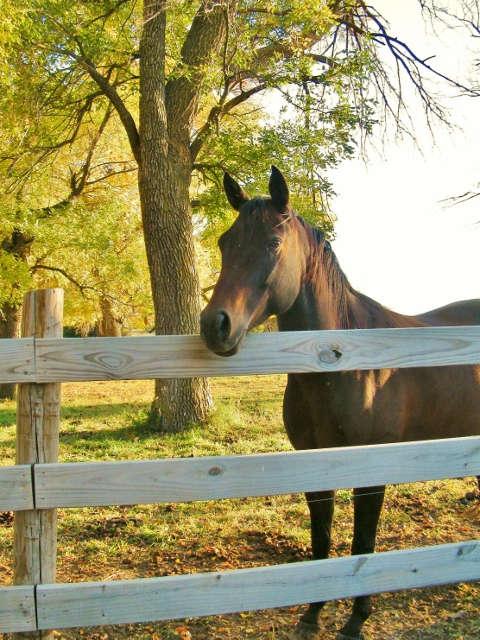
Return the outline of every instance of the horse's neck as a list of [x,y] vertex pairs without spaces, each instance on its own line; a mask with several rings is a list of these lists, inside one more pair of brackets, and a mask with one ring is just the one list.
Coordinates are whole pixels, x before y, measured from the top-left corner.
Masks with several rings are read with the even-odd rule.
[[358,329],[418,326],[422,325],[421,321],[411,317],[398,314],[386,308],[379,303],[356,291],[344,276],[342,282],[337,281],[333,282],[328,280],[328,273],[320,271],[314,282],[308,282],[304,284],[293,306],[285,313],[278,317],[278,326],[280,331],[341,329]]
[[277,317],[278,323],[278,327],[280,331],[290,331],[297,330],[301,331],[314,330],[321,330],[337,328],[337,308],[332,304],[332,300],[327,291],[320,288],[314,287],[309,283],[303,286],[297,298],[291,308],[285,313]]

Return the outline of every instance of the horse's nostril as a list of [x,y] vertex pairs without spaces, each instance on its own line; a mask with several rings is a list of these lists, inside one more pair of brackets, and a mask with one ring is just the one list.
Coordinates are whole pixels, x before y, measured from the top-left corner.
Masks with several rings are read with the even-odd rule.
[[229,317],[227,313],[223,312],[219,312],[216,318],[216,323],[217,335],[220,340],[225,341],[229,338],[231,331],[231,322]]

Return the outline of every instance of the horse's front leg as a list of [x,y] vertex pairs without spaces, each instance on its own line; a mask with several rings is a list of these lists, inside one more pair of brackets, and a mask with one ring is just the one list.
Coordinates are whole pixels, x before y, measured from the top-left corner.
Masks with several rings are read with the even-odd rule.
[[[306,493],[306,497],[310,513],[312,550],[315,559],[324,559],[329,555],[331,540],[331,532],[334,509],[334,491],[325,491],[323,492]],[[317,602],[309,605],[307,610],[301,617],[295,628],[289,636],[289,640],[314,640],[320,638],[319,633],[321,629],[319,622],[319,615],[326,602]]]
[[[383,503],[385,490],[384,486],[363,488],[354,490],[354,533],[352,545],[352,555],[374,553],[378,521]],[[346,624],[337,635],[337,640],[359,640],[363,638],[361,630],[364,623],[370,615],[372,610],[372,596],[360,596],[355,598],[352,613]]]

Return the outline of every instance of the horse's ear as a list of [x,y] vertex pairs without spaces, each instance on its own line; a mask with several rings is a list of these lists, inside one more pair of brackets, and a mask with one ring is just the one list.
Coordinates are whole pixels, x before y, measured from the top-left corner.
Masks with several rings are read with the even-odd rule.
[[228,172],[225,172],[223,181],[224,187],[225,192],[229,202],[234,209],[239,210],[242,205],[250,199],[248,195],[240,186],[230,175]]
[[273,203],[278,210],[283,213],[286,210],[290,208],[289,203],[289,190],[285,178],[279,169],[272,164],[269,185],[269,192]]

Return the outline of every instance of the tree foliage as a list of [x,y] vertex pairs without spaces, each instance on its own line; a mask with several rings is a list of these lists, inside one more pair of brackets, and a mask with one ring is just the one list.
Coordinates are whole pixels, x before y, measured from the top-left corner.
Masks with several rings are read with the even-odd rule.
[[[119,325],[139,328],[151,313],[150,286],[145,262],[135,170],[130,153],[118,131],[115,114],[108,105],[94,105],[75,133],[74,140],[67,144],[57,144],[53,137],[57,132],[47,130],[52,124],[45,115],[35,118],[22,86],[17,96],[17,83],[12,83],[9,99],[27,101],[27,108],[11,119],[10,138],[3,137],[1,219],[0,228],[2,242],[0,256],[2,283],[0,294],[0,306],[19,307],[25,290],[46,286],[63,286],[67,289],[65,322],[86,331],[97,324],[107,306]],[[22,151],[15,157],[13,150]]]

